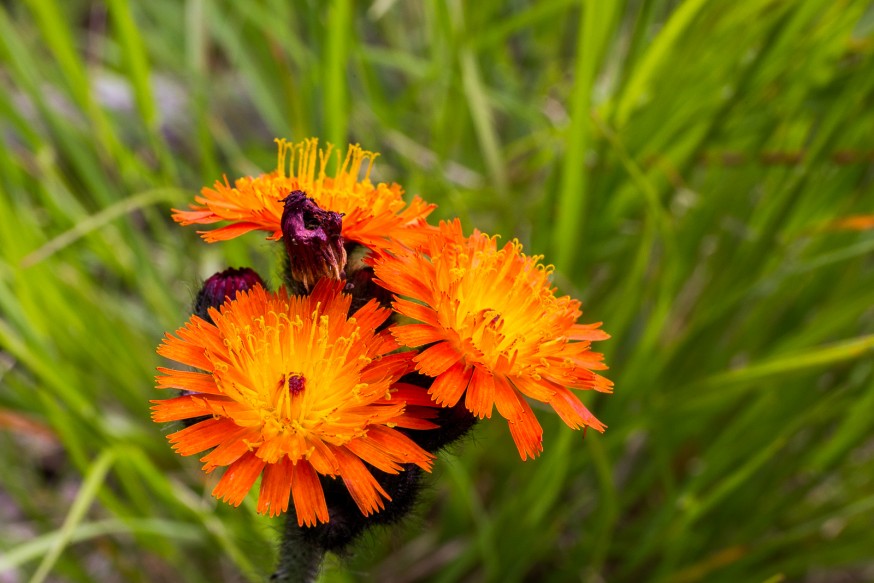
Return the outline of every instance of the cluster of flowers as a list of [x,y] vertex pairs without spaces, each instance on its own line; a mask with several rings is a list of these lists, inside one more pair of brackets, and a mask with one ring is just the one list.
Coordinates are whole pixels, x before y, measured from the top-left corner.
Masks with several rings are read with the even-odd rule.
[[[541,257],[525,255],[516,240],[499,247],[497,239],[475,230],[465,237],[458,219],[433,226],[426,219],[435,207],[416,196],[407,206],[400,185],[370,182],[375,154],[352,145],[343,156],[313,139],[294,144],[279,139],[276,171],[204,188],[189,210],[175,210],[173,218],[182,225],[228,222],[222,227],[200,233],[207,242],[227,240],[257,229],[284,243],[285,286],[271,292],[252,269],[228,269],[209,278],[199,292],[191,319],[158,347],[159,354],[185,367],[159,368],[158,389],[179,389],[176,397],[153,401],[154,422],[182,421],[185,427],[167,437],[181,456],[209,452],[201,458],[206,472],[226,468],[212,495],[238,506],[261,476],[258,512],[279,515],[293,507],[299,525],[311,527],[334,525],[346,534],[323,529],[320,535],[345,541],[369,520],[389,520],[412,505],[421,470],[429,470],[435,453],[468,431],[477,419],[491,418],[494,408],[506,421],[521,458],[535,457],[542,451],[542,430],[526,398],[550,405],[569,427],[605,429],[569,388],[610,392],[613,383],[593,371],[606,368],[590,342],[609,338],[596,324],[579,324],[580,302],[556,295]],[[337,169],[329,175],[327,169],[335,158]]]

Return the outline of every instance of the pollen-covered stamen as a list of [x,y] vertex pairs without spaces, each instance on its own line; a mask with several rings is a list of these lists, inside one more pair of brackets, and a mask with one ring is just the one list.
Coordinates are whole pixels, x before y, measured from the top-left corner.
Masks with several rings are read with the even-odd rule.
[[321,278],[340,280],[347,259],[342,236],[342,214],[322,209],[302,191],[296,189],[283,199],[284,207],[281,220],[283,239],[287,251],[292,276],[309,289]]

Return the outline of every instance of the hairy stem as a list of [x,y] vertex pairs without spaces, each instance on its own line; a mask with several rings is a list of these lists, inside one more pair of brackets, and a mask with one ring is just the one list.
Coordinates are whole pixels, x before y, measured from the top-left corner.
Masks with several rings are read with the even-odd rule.
[[316,580],[325,551],[321,547],[306,539],[303,535],[303,528],[297,524],[297,519],[294,513],[288,513],[282,540],[280,547],[278,566],[269,580],[273,583],[309,583]]

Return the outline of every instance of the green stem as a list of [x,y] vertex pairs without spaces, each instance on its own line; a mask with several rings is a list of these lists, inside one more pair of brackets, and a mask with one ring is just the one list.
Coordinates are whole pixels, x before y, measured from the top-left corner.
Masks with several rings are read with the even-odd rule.
[[270,579],[271,583],[309,583],[314,582],[318,574],[325,550],[307,540],[303,535],[303,528],[297,525],[297,518],[294,513],[288,513],[286,520],[285,529],[279,551],[279,562],[276,570]]

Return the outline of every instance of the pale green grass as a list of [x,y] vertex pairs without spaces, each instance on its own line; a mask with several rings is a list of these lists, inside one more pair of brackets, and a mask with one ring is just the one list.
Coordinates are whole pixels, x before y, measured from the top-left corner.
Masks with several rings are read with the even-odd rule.
[[31,0],[0,7],[0,398],[0,571],[15,581],[258,581],[270,573],[279,524],[255,514],[251,500],[237,510],[214,502],[196,460],[175,457],[148,413],[160,336],[182,324],[200,280],[225,266],[250,265],[271,274],[273,248],[258,235],[210,247],[168,218],[214,179],[271,169],[274,136],[352,141],[382,153],[375,172],[440,205],[436,215],[521,241],[557,265],[556,286],[584,301],[584,321],[601,321],[614,338],[604,344],[616,395],[584,399],[609,428],[604,435],[571,433],[545,408],[536,409],[546,429],[543,457],[521,464],[503,423],[487,423],[437,464],[421,507],[407,524],[367,535],[351,558],[329,558],[323,581],[819,581],[872,579],[874,500],[874,294],[874,233],[828,229],[837,218],[874,212],[874,12],[868,2],[753,0],[613,1],[308,3],[154,0],[146,3]]

